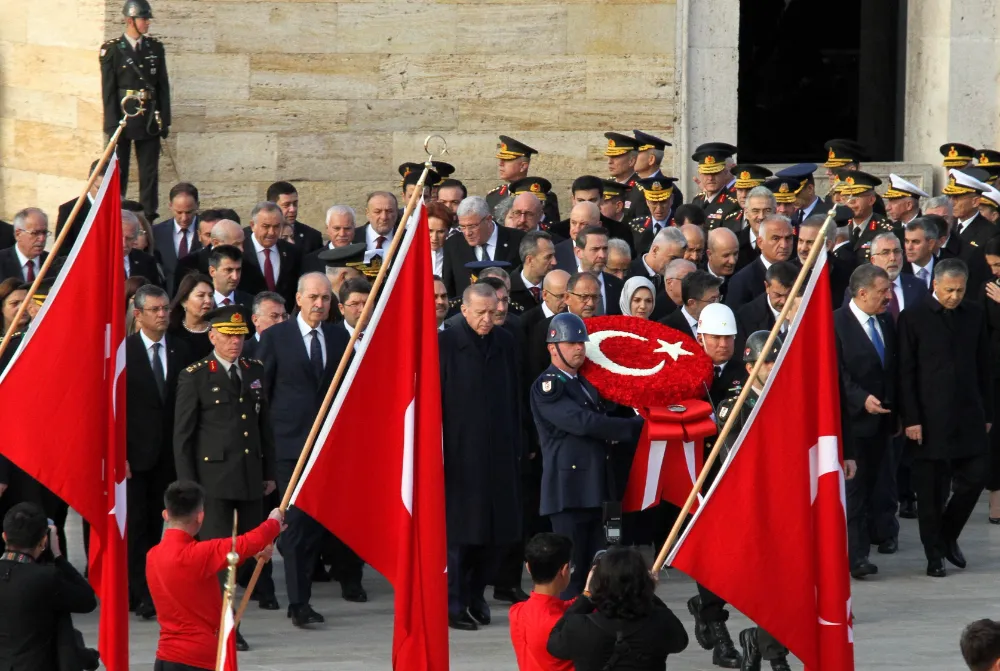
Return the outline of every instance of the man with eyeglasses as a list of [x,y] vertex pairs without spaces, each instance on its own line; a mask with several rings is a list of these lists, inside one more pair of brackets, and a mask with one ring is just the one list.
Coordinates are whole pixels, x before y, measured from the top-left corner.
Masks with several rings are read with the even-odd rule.
[[[30,207],[17,212],[13,220],[15,246],[0,251],[0,281],[14,276],[26,282],[32,282],[39,274],[48,254],[44,249],[50,233],[48,229],[48,217],[40,208]],[[50,270],[49,276],[54,275]]]
[[442,276],[450,296],[458,297],[471,282],[471,272],[466,269],[466,264],[478,261],[503,261],[514,267],[521,263],[518,255],[520,242],[524,235],[522,231],[497,225],[494,221],[486,198],[471,196],[462,201],[457,212],[459,235],[452,236],[445,241]]
[[747,225],[736,232],[739,245],[739,253],[734,273],[738,272],[761,256],[758,241],[760,226],[765,218],[775,213],[777,205],[774,195],[767,187],[761,185],[750,189],[746,197],[746,205],[743,211],[745,220]]
[[722,281],[718,278],[703,270],[695,270],[686,274],[680,282],[681,292],[681,309],[673,311],[659,322],[695,338],[698,332],[698,320],[702,311],[706,306],[719,302]]
[[892,290],[888,311],[894,322],[898,320],[899,313],[908,307],[915,305],[927,295],[927,286],[910,274],[904,274],[902,270],[906,259],[898,239],[895,234],[887,233],[881,233],[872,241],[871,254],[871,264],[879,267],[886,271],[890,280]]
[[138,218],[133,212],[122,209],[121,215],[123,238],[124,271],[126,279],[137,275],[146,278],[148,282],[159,286],[162,280],[154,257],[135,247],[141,228]]
[[133,312],[138,332],[126,338],[126,424],[128,485],[127,490],[127,527],[130,609],[144,619],[152,619],[156,615],[145,578],[146,553],[159,541],[162,530],[163,495],[168,485],[176,479],[172,446],[178,373],[195,360],[185,341],[166,336],[169,319],[169,298],[162,288],[149,284],[138,288],[133,300]]

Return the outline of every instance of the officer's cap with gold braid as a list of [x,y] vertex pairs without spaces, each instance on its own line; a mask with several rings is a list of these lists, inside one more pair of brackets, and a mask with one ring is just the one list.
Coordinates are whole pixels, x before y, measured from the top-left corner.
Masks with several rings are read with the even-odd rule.
[[610,157],[614,157],[621,156],[633,151],[638,151],[640,144],[638,140],[633,137],[619,133],[613,132],[606,132],[603,136],[608,140],[604,155]]
[[834,189],[839,193],[849,196],[859,195],[871,190],[882,183],[878,177],[861,171],[853,170],[841,169],[834,172],[839,179]]
[[1000,209],[1000,190],[998,190],[994,187],[991,187],[990,190],[981,195],[980,205],[985,205]]
[[949,170],[949,177],[948,182],[942,191],[943,195],[956,196],[968,194],[980,194],[984,193],[990,189],[989,185],[981,181],[989,175],[986,171],[973,168],[967,168],[963,170],[953,169]]
[[[55,281],[55,277],[47,277],[40,282],[35,292],[31,297],[32,301],[38,305],[42,305],[50,293]],[[29,291],[31,287],[32,282],[25,282],[18,286],[17,290]]]
[[795,191],[797,195],[807,184],[814,184],[814,174],[818,166],[814,163],[806,162],[792,165],[776,172],[777,177],[794,179],[798,181]]
[[827,153],[827,159],[823,166],[829,168],[839,168],[853,163],[857,163],[867,159],[866,153],[863,147],[858,142],[847,139],[834,139],[826,142],[824,146]]
[[796,199],[796,190],[800,188],[798,179],[785,177],[774,177],[764,182],[764,186],[773,192],[776,202],[784,204],[794,203]]
[[539,153],[534,149],[508,136],[500,135],[496,159],[511,160],[523,157],[530,157],[530,155]]
[[981,149],[976,152],[978,164],[975,167],[987,170],[991,174],[991,179],[995,181],[998,169],[1000,169],[1000,151],[989,149]]
[[543,178],[531,176],[517,180],[509,185],[509,192],[513,195],[519,195],[525,193],[530,193],[536,196],[540,201],[545,202],[547,195],[551,190],[551,182]]
[[976,154],[975,148],[966,144],[950,142],[943,145],[938,149],[943,157],[942,166],[948,168],[963,167],[973,160]]
[[773,175],[772,171],[765,167],[754,164],[739,164],[732,166],[731,171],[736,180],[735,184],[735,188],[742,189],[750,189],[763,184],[765,179]]
[[205,319],[210,322],[212,329],[222,334],[229,335],[248,335],[250,331],[248,325],[250,317],[246,309],[240,305],[228,305],[211,311],[205,315]]
[[893,173],[889,175],[890,181],[890,186],[883,195],[883,199],[916,198],[928,198],[930,195],[912,183]]
[[663,151],[668,146],[673,146],[670,142],[639,130],[633,130],[633,135],[638,143],[638,151],[645,151],[655,149]]
[[605,180],[602,180],[602,200],[610,200],[617,197],[624,197],[630,189],[628,185],[620,183],[612,179]]
[[697,146],[691,157],[692,160],[698,163],[698,172],[701,174],[715,174],[721,172],[726,169],[726,162],[737,152],[737,148],[731,144],[720,142],[710,142]]
[[669,200],[673,194],[673,186],[675,179],[671,177],[664,177],[663,175],[637,180],[636,184],[642,192],[646,200],[650,202],[661,202]]

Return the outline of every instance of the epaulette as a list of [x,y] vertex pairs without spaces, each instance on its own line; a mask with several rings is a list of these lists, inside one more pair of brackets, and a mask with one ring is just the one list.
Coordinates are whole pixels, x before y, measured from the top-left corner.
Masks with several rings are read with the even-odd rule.
[[502,184],[495,187],[489,191],[487,195],[489,195],[497,192],[504,188],[505,185]]
[[452,298],[449,302],[449,308],[452,309],[460,307],[462,299],[460,295],[459,297]]
[[644,232],[648,229],[651,222],[651,217],[646,217],[640,218],[633,218],[629,223],[629,227],[635,232],[640,234]]
[[[24,335],[25,332],[16,332],[11,334],[11,339],[13,339]],[[0,342],[3,342],[4,338],[4,336],[0,335]]]
[[147,40],[151,43],[161,43],[161,41],[156,38],[156,37],[148,35],[144,35],[142,40]]
[[197,362],[186,368],[186,371],[190,373],[195,371],[201,368],[206,365],[208,359],[206,359],[201,361]]
[[514,309],[520,312],[524,312],[524,307],[515,301],[511,300],[510,302],[509,300],[509,307]]
[[703,191],[699,191],[693,198],[695,199],[700,198],[704,199],[707,194]]
[[112,48],[118,40],[118,37],[107,41],[101,45],[99,52],[99,58],[102,59],[110,53]]

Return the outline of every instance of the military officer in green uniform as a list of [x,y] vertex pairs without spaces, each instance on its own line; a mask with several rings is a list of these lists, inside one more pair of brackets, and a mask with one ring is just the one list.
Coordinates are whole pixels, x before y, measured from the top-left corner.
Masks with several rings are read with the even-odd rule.
[[[661,168],[665,150],[671,143],[658,137],[639,130],[633,130],[633,134],[638,144],[636,160],[634,166],[634,180],[664,177]],[[649,212],[644,198],[636,183],[626,198],[629,207],[624,216],[623,221],[630,221],[647,216]],[[675,184],[672,199],[672,209],[675,210],[684,202],[682,190]]]
[[[750,391],[728,435],[719,457],[720,461],[727,458],[759,398],[768,377],[777,359],[782,343],[778,336],[766,354],[763,350],[769,335],[769,331],[756,331],[747,337],[743,357],[745,367],[749,375],[760,356],[765,356],[764,361],[756,377],[747,381]],[[742,649],[743,664],[740,668],[759,670],[761,666],[761,659],[768,660],[773,671],[791,671],[787,660],[788,650],[764,630],[758,627],[751,627],[740,632],[739,638]],[[736,403],[739,391],[719,404],[717,420],[720,431],[728,419]]]
[[[212,326],[208,336],[215,349],[208,357],[193,364],[179,374],[174,429],[174,456],[178,479],[198,482],[205,489],[204,522],[200,534],[201,540],[228,537],[232,534],[233,512],[237,511],[239,533],[247,533],[264,520],[263,498],[275,490],[275,442],[264,387],[264,368],[260,361],[241,356],[245,337],[249,334],[250,315],[242,305],[220,307],[205,316]],[[267,563],[255,592],[262,608],[277,609],[270,567]],[[241,574],[253,570],[253,561],[248,568],[241,566]]]
[[[506,182],[492,189],[486,196],[486,201],[492,211],[501,200],[511,194],[510,189],[510,184],[526,177],[530,166],[531,156],[539,153],[535,149],[508,136],[500,135],[497,153],[499,177]],[[543,210],[546,222],[555,223],[560,221],[558,199],[555,193],[550,193],[543,205]]]
[[874,188],[882,183],[879,178],[861,171],[842,168],[835,173],[840,178],[834,190],[841,196],[842,200],[853,212],[853,217],[848,226],[852,248],[855,254],[855,266],[869,262],[871,243],[877,235],[888,232],[895,233],[903,243],[903,226],[894,225],[886,216],[875,211],[874,206],[879,197]]
[[[827,170],[827,176],[829,180],[829,192],[825,199],[826,210],[830,210],[835,202],[834,192],[838,185],[838,179],[843,179],[844,172],[853,171],[860,171],[861,161],[867,159],[866,152],[860,144],[852,140],[844,139],[833,139],[825,143],[827,158],[823,165]],[[875,194],[874,212],[884,216],[886,213],[884,203],[879,195]]]
[[[122,198],[126,195],[128,180],[131,145],[135,145],[139,173],[140,199],[145,216],[151,223],[157,218],[158,192],[158,168],[160,152],[160,139],[167,137],[171,119],[169,84],[164,48],[161,42],[147,34],[153,14],[148,0],[127,0],[123,8],[126,29],[122,35],[101,45],[99,55],[101,64],[104,130],[108,136],[114,133],[122,117],[121,100],[128,95],[138,96],[142,101],[142,113],[129,119],[116,147],[120,165]],[[131,100],[127,105],[130,112],[134,111],[137,103]]]
[[738,226],[742,216],[742,209],[734,194],[735,185],[729,163],[736,150],[735,146],[719,142],[704,143],[697,147],[691,158],[697,163],[702,190],[693,198],[692,203],[703,208],[706,214],[706,230],[710,230],[724,225],[732,230],[739,230]]
[[629,223],[635,242],[636,255],[641,255],[646,253],[650,250],[653,239],[659,231],[668,226],[676,225],[673,219],[674,210],[673,205],[674,178],[660,176],[637,180],[636,184],[639,192],[644,201],[647,214],[633,219]]
[[772,171],[765,167],[754,164],[747,163],[732,166],[730,170],[735,179],[734,184],[734,194],[740,209],[737,218],[731,218],[724,223],[725,227],[738,234],[741,230],[749,225],[744,216],[744,210],[748,193],[755,187],[763,185],[765,180],[773,175]]

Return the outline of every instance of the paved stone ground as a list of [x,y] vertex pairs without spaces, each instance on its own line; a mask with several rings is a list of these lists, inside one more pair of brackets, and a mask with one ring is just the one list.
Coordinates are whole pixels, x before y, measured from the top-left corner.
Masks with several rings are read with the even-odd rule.
[[[958,649],[960,631],[967,622],[982,617],[1000,618],[1000,526],[988,525],[985,496],[962,537],[962,547],[971,566],[964,572],[949,566],[947,579],[927,579],[915,520],[901,520],[900,552],[893,556],[871,555],[880,570],[878,576],[853,584],[857,670],[944,671],[964,669]],[[371,599],[367,604],[351,604],[340,599],[338,584],[317,585],[312,605],[327,618],[326,624],[310,632],[293,628],[284,615],[283,579],[277,579],[282,611],[261,611],[252,603],[242,629],[253,649],[239,657],[242,671],[366,671],[390,668],[392,621],[392,595],[388,583],[367,569],[364,583]],[[450,632],[452,670],[457,671],[517,671],[509,639],[505,605],[493,602],[493,625],[477,632]],[[684,603],[694,592],[693,582],[676,571],[669,571],[657,592],[688,626],[692,641],[686,652],[669,658],[667,667],[673,671],[713,670],[710,655],[695,643]],[[156,623],[130,620],[132,669],[152,670],[158,628]],[[96,642],[97,613],[75,619],[88,642]],[[82,554],[79,519],[69,521],[71,555],[77,560]],[[748,621],[736,612],[729,621],[734,637]],[[775,558],[776,571],[780,566],[780,557]],[[274,575],[283,575],[278,565]]]

